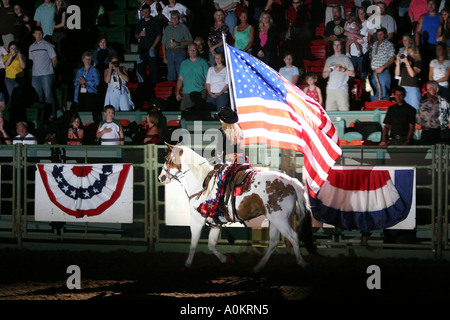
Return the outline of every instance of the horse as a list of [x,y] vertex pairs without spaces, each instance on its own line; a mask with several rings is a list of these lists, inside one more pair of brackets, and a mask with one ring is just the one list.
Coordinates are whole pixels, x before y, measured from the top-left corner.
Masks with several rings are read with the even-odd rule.
[[[289,176],[281,172],[275,171],[255,170],[247,189],[241,195],[237,195],[234,200],[234,212],[230,200],[226,207],[233,221],[247,221],[264,214],[269,222],[269,244],[266,252],[253,269],[253,273],[258,273],[265,266],[280,240],[280,233],[290,241],[296,257],[297,265],[309,270],[309,265],[302,256],[300,249],[300,242],[302,240],[308,252],[315,253],[316,248],[313,242],[313,237],[311,219],[311,213],[305,199],[303,186],[298,179]],[[207,218],[198,211],[200,204],[216,198],[217,179],[210,179],[205,187],[205,180],[214,169],[211,162],[186,146],[180,145],[171,145],[166,143],[168,150],[161,172],[157,178],[163,185],[175,181],[181,183],[188,197],[191,216],[190,223],[191,239],[189,253],[184,265],[183,269],[187,270],[191,267],[196,249],[204,226],[208,224]],[[223,263],[228,262],[228,257],[219,252],[216,247],[220,233],[221,224],[210,224],[210,228],[208,240],[208,247],[217,258]],[[295,231],[291,225],[290,219],[294,211],[299,222]]]

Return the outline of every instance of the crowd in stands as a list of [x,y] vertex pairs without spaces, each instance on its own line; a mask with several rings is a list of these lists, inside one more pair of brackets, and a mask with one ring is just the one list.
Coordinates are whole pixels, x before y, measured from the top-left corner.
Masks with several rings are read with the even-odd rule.
[[[229,104],[228,77],[224,59],[223,33],[228,44],[253,55],[274,69],[330,111],[360,110],[366,102],[384,100],[394,102],[386,117],[381,143],[412,144],[414,130],[418,124],[422,131],[422,143],[446,143],[450,141],[449,79],[450,65],[448,55],[450,36],[450,1],[440,0],[200,0],[195,2],[178,0],[136,0],[136,20],[130,29],[131,42],[137,46],[135,69],[128,69],[122,65],[125,52],[130,52],[129,47],[118,47],[96,28],[108,24],[99,13],[99,9],[114,10],[114,1],[99,1],[94,5],[85,0],[42,0],[30,5],[28,1],[1,0],[0,15],[0,32],[3,44],[0,48],[0,111],[8,111],[9,119],[0,119],[0,143],[25,142],[44,143],[49,134],[54,135],[57,143],[72,144],[124,144],[124,131],[119,120],[121,111],[148,110],[144,133],[135,143],[162,143],[165,128],[161,110],[181,111],[184,117],[208,120],[210,114]],[[67,7],[71,4],[80,5],[84,16],[81,31],[68,28]],[[42,126],[31,128],[25,110],[35,103],[43,103],[45,114]],[[163,102],[155,96],[155,88],[162,82],[174,82],[173,96]],[[93,112],[94,139],[87,139],[88,133],[77,113],[83,111]],[[54,92],[63,85],[67,87],[69,105],[59,105]],[[310,66],[312,61],[320,67],[314,70]]]

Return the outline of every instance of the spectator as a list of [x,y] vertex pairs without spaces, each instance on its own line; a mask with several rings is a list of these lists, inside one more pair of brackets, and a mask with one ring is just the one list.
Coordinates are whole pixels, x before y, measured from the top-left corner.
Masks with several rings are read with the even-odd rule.
[[159,129],[159,119],[160,117],[158,111],[148,111],[146,116],[146,120],[148,128],[147,128],[143,142],[143,144],[159,144],[163,141],[161,141],[162,137],[162,131],[160,127]]
[[441,20],[442,22],[438,29],[436,39],[437,42],[442,42],[446,45],[447,49],[447,53],[449,53],[450,47],[450,15],[449,13],[450,9],[448,9],[444,8],[441,12]]
[[398,52],[399,55],[403,54],[407,54],[408,51],[407,50],[412,47],[416,47],[414,37],[412,36],[408,33],[407,33],[402,36],[402,41],[403,47],[400,48]]
[[396,55],[396,60],[395,75],[401,77],[400,84],[406,91],[405,103],[406,102],[417,110],[418,110],[420,104],[421,98],[421,84],[419,80],[418,76],[421,70],[421,63],[422,65],[420,54],[416,47],[409,47],[407,51],[400,55]]
[[193,42],[198,45],[197,46],[199,54],[199,56],[207,61],[209,61],[209,51],[205,50],[205,43],[204,39],[200,36],[196,36]]
[[277,31],[272,19],[271,15],[267,12],[263,12],[260,16],[259,26],[256,38],[254,51],[254,55],[266,64],[273,68],[276,60],[276,53],[278,37]]
[[307,84],[307,85],[303,90],[307,96],[311,97],[312,98],[316,101],[322,106],[323,106],[323,99],[321,89],[318,87],[316,85],[318,78],[317,74],[312,72],[311,72],[306,75],[305,80]]
[[238,49],[246,52],[251,53],[253,48],[255,33],[255,28],[249,23],[248,18],[248,10],[244,9],[240,11],[239,16],[240,23],[232,30],[232,36],[234,40],[234,47]]
[[104,112],[105,120],[100,122],[97,130],[96,137],[101,140],[101,145],[125,145],[123,129],[119,120],[115,120],[115,110],[114,106],[110,105],[105,105]]
[[33,35],[36,41],[29,47],[29,59],[33,61],[32,72],[32,85],[36,92],[39,98],[39,101],[47,103],[51,106],[51,115],[49,119],[51,121],[55,120],[57,115],[56,105],[54,100],[53,91],[54,71],[54,67],[56,67],[57,61],[57,57],[53,45],[43,39],[43,32],[41,27],[38,26],[34,28]]
[[[348,57],[352,59],[352,56],[358,57],[362,57],[362,50],[363,38],[355,36],[357,35],[361,35],[362,26],[357,19],[356,15],[351,12],[347,14],[347,19],[344,26],[344,30],[348,32],[353,35],[347,37],[345,51]],[[352,46],[354,54],[349,53]]]
[[4,122],[3,115],[1,115],[0,118],[0,145],[4,145],[6,144],[10,145],[11,143],[11,139],[4,128]]
[[290,52],[285,52],[283,56],[283,60],[285,64],[285,66],[281,68],[280,67],[279,73],[287,80],[295,85],[297,85],[300,75],[299,69],[294,65],[293,64],[293,54]]
[[286,13],[286,21],[287,27],[283,30],[281,38],[286,42],[286,51],[291,51],[295,56],[301,60],[308,56],[308,46],[299,46],[298,43],[309,43],[314,34],[311,24],[311,14],[307,6],[300,0],[293,0]]
[[351,59],[355,69],[359,71],[358,74],[360,79],[364,81],[367,77],[367,73],[369,57],[369,48],[368,35],[367,20],[367,16],[366,12],[364,8],[361,7],[357,9],[357,20],[363,28],[359,31],[362,36],[362,42],[361,46],[362,50],[362,54],[359,58],[355,53],[355,49],[352,45],[350,48]]
[[163,1],[145,0],[139,9],[141,11],[143,6],[146,5],[148,5],[150,9],[150,15],[155,18],[158,16],[158,4],[162,9],[166,6],[161,2]]
[[376,89],[375,94],[371,96],[371,100],[384,100],[389,101],[389,98],[391,86],[391,80],[390,67],[395,61],[395,53],[393,43],[387,40],[387,29],[383,28],[376,31],[376,40],[372,47],[372,57],[371,61],[372,77],[371,81],[372,87]]
[[255,26],[255,27],[259,24],[261,14],[265,11],[269,10],[273,2],[273,0],[243,0],[244,4],[249,10],[249,12],[253,13],[251,19],[249,19],[251,24]]
[[177,10],[171,11],[171,23],[163,30],[162,45],[163,61],[167,66],[167,81],[177,81],[177,77],[179,76],[181,64],[185,59],[186,55],[186,48],[188,44],[192,42],[192,37],[188,27],[184,24],[180,24],[180,13]]
[[240,2],[240,0],[214,0],[214,5],[216,10],[220,9],[224,11],[225,15],[225,23],[228,27],[229,32],[233,31],[236,25],[238,20],[236,14],[236,10],[237,6]]
[[[4,62],[4,58],[8,53],[6,49],[2,46],[0,44],[0,92],[7,92],[5,84],[5,77],[6,71]],[[9,100],[7,99],[6,99],[7,101]]]
[[[398,16],[401,18],[406,17],[410,10],[411,0],[399,0],[398,7]],[[409,20],[411,20],[410,17]],[[424,0],[420,0],[422,1]]]
[[[208,63],[203,59],[198,57],[198,52],[196,44],[192,43],[188,47],[188,52],[189,58],[183,61],[180,68],[180,74],[177,81],[176,92],[176,99],[181,102],[180,108],[183,111],[192,107],[194,102],[191,99],[190,93],[195,92],[200,92],[202,100],[206,100],[205,82],[209,67]],[[183,89],[183,95],[181,95],[181,89]]]
[[345,20],[344,9],[344,0],[325,0],[323,1],[326,5],[325,14],[325,24],[326,24],[331,21],[335,20],[334,8],[339,8],[339,13],[341,14],[341,18]]
[[369,36],[368,35],[369,43],[371,43],[377,40],[378,39],[373,39],[374,35],[378,29],[383,28],[385,28],[387,33],[387,37],[386,39],[394,43],[395,41],[394,37],[395,37],[397,30],[397,24],[395,20],[391,15],[387,14],[386,10],[387,6],[386,6],[385,2],[380,1],[376,3],[380,10],[380,25],[376,28],[374,29],[372,28],[368,30]]
[[81,119],[79,115],[75,114],[71,119],[70,122],[70,126],[68,130],[67,143],[69,145],[83,145],[84,131],[84,127]]
[[0,116],[3,116],[3,113],[6,107],[6,104],[3,93],[1,91],[0,93]]
[[98,70],[101,75],[105,73],[103,72],[108,68],[109,64],[109,56],[118,53],[112,48],[108,47],[106,37],[100,37],[97,44],[98,44],[98,48],[95,50],[93,58],[93,64]]
[[138,41],[138,50],[139,52],[137,64],[137,74],[139,83],[144,83],[147,78],[147,66],[150,72],[151,83],[154,87],[159,80],[158,75],[158,70],[157,57],[159,53],[159,44],[161,40],[162,32],[158,20],[150,15],[150,7],[144,4],[141,9],[142,19],[137,24],[135,30],[135,36]]
[[435,81],[428,81],[426,85],[426,97],[422,99],[417,117],[417,122],[421,127],[422,131],[420,141],[420,145],[432,145],[440,142],[441,138],[441,131],[450,127],[449,120],[450,122],[450,107],[447,101],[443,98],[439,96],[439,84]]
[[15,144],[32,145],[37,144],[37,140],[35,136],[32,134],[28,132],[28,125],[26,122],[22,121],[16,124],[16,129],[17,135],[13,140],[13,144]]
[[222,9],[217,9],[214,13],[214,25],[210,29],[207,41],[209,49],[209,60],[210,66],[215,66],[215,54],[220,52],[224,52],[222,33],[223,34],[224,32],[226,40],[229,36],[230,31],[224,20],[225,14]]
[[323,74],[323,78],[328,80],[326,92],[327,95],[326,100],[326,111],[349,111],[349,104],[348,83],[349,77],[354,77],[355,73],[353,65],[351,61],[342,51],[343,44],[341,40],[337,39],[333,43],[334,54],[326,59]]
[[14,29],[17,22],[17,17],[14,12],[14,7],[10,5],[10,0],[2,0],[3,5],[0,9],[0,33],[2,37],[3,42],[3,46],[8,46],[10,42],[14,41]]
[[427,0],[411,0],[410,2],[408,14],[410,18],[411,26],[411,30],[415,31],[420,17],[428,11],[427,2]]
[[[36,23],[36,26],[41,27],[43,34],[43,38],[51,39],[53,32],[53,27],[55,24],[54,15],[55,17],[55,7],[52,0],[44,0],[44,2],[37,8],[35,12],[34,19]],[[50,38],[46,38],[49,36]]]
[[33,37],[31,31],[32,31],[31,22],[29,16],[24,14],[22,8],[18,3],[14,7],[14,11],[17,17],[18,23],[13,27],[15,28],[14,35],[14,41],[19,44],[20,51],[24,52],[28,52],[28,47],[32,42]]
[[224,64],[224,53],[217,53],[215,56],[215,65],[210,67],[207,74],[206,79],[206,89],[208,95],[206,101],[210,111],[217,111],[229,104],[228,81],[227,69]]
[[108,85],[104,103],[105,106],[113,106],[114,110],[121,111],[129,111],[134,109],[134,104],[131,98],[127,83],[129,81],[129,77],[125,67],[121,66],[119,60],[117,53],[110,56],[109,68],[105,70],[104,75],[104,80]]
[[98,97],[98,88],[100,81],[100,75],[98,70],[92,64],[93,58],[93,54],[87,50],[82,56],[83,67],[78,70],[74,82],[74,102],[77,103],[80,111],[95,111],[97,105]]
[[412,143],[413,134],[416,122],[416,109],[407,103],[404,99],[407,93],[403,87],[397,87],[394,92],[396,104],[389,107],[383,122],[384,126],[381,140],[379,144],[381,146],[385,146],[389,143],[391,145],[408,145]]
[[61,45],[62,41],[66,38],[67,34],[66,33],[66,15],[67,5],[66,0],[55,0],[54,26],[52,28],[52,39],[55,44],[57,53],[60,58],[62,57],[61,50],[62,49]]
[[330,47],[333,47],[333,42],[337,39],[345,40],[345,34],[344,36],[345,30],[344,28],[346,20],[342,17],[341,6],[333,6],[332,9],[333,20],[326,23],[323,36],[324,40],[330,42]]
[[449,86],[448,80],[450,75],[450,61],[448,57],[446,45],[443,43],[438,43],[436,46],[436,58],[431,61],[430,63],[428,80],[433,80],[437,82],[439,86],[439,91],[440,95],[448,101],[450,101],[450,97]]
[[430,61],[434,58],[436,51],[435,47],[437,43],[436,38],[439,26],[441,25],[440,15],[437,10],[436,0],[427,0],[428,11],[420,17],[415,31],[415,39],[416,43],[420,48],[423,61],[423,65],[422,74],[424,79],[428,77],[428,68]]
[[3,61],[5,66],[5,83],[11,102],[13,97],[13,90],[19,86],[17,79],[24,76],[24,70],[26,66],[26,59],[17,46],[16,42],[13,41],[9,43],[8,50],[9,53],[3,57]]
[[169,24],[174,22],[171,19],[171,12],[176,11],[178,11],[179,15],[179,23],[183,23],[186,24],[188,23],[188,19],[187,19],[191,12],[190,11],[186,6],[180,3],[179,3],[175,0],[168,0],[168,4],[163,8],[162,13],[166,18],[169,22]]

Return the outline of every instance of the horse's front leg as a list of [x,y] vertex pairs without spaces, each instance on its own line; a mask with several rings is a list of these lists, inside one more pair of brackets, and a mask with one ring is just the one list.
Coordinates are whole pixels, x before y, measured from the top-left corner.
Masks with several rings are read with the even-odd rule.
[[227,257],[218,251],[216,247],[219,237],[221,229],[221,227],[219,226],[211,226],[209,233],[208,246],[208,247],[220,261],[222,263],[228,262],[227,261]]
[[195,211],[191,213],[190,229],[191,233],[191,240],[189,253],[188,257],[185,262],[185,266],[186,268],[190,268],[192,264],[199,240],[200,240],[201,234],[202,229],[205,224],[205,218],[204,218],[197,212]]

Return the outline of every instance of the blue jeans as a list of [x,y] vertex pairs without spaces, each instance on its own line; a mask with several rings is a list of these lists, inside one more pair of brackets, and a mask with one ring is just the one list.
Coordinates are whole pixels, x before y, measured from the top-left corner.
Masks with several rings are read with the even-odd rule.
[[179,51],[170,50],[166,49],[167,65],[168,74],[167,75],[167,80],[170,81],[177,81],[178,76],[180,71],[181,64],[186,58],[186,50],[177,50]]
[[32,85],[36,92],[39,98],[39,101],[52,105],[52,116],[56,117],[57,113],[56,106],[53,95],[53,88],[54,74],[47,75],[37,76],[32,76]]
[[229,92],[224,92],[224,93],[217,97],[218,98],[213,98],[212,96],[208,95],[206,100],[207,106],[208,106],[210,111],[219,111],[225,106],[229,104]]
[[[373,72],[371,80],[371,83],[375,91],[375,95],[371,96],[371,101],[377,100],[385,100],[389,102],[390,98],[391,76],[388,68],[381,73],[377,74],[378,78],[381,88],[378,88],[378,85],[375,78],[375,72]],[[379,99],[378,96],[378,90],[380,90],[381,94],[381,98]]]
[[231,35],[233,31],[233,30],[237,23],[238,19],[235,11],[228,11],[230,12],[226,12],[225,23],[229,28],[229,31]]
[[156,54],[154,50],[148,50],[143,48],[138,57],[136,67],[137,75],[139,83],[143,83],[147,77],[147,66],[149,66],[150,74],[150,78],[153,85],[155,85],[158,81],[158,74],[157,59]]
[[16,87],[18,87],[18,84],[15,78],[6,78],[5,76],[5,85],[7,89],[10,101],[11,101],[13,92]]
[[406,95],[404,99],[406,103],[407,103],[413,107],[417,110],[418,110],[420,105],[421,99],[421,91],[419,87],[402,86],[405,90],[406,91]]
[[361,80],[365,80],[367,73],[365,69],[364,62],[364,57],[363,55],[359,57],[355,56],[351,56],[351,60],[355,70],[355,73],[358,68],[359,70],[360,78]]

